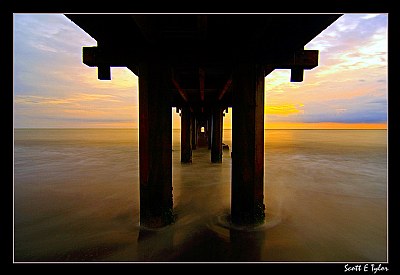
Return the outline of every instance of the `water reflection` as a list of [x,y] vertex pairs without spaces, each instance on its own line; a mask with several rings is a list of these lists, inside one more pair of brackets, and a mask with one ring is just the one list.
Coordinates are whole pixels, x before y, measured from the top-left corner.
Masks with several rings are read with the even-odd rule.
[[174,212],[176,216],[175,223],[164,228],[155,230],[141,227],[138,238],[138,261],[204,262],[260,261],[265,237],[265,228],[258,230],[231,228],[227,220],[230,210],[230,175],[231,161],[229,151],[224,152],[223,163],[213,164],[210,160],[210,150],[201,147],[193,151],[193,164],[180,164],[180,150],[173,151],[173,160]]
[[231,261],[245,262],[250,261],[261,261],[262,257],[263,246],[265,241],[265,234],[266,234],[264,230],[250,232],[231,229],[230,232],[230,240],[232,247]]
[[173,231],[170,225],[168,227],[161,229],[157,230],[141,227],[139,233],[138,237],[137,254],[137,260],[145,262],[148,261],[165,261],[169,255],[171,255],[173,251]]
[[[231,160],[229,154],[224,151],[222,163],[212,165],[209,150],[199,148],[193,151],[193,164],[181,165],[180,157],[179,131],[174,131],[173,158],[173,185],[174,213],[178,216],[175,223],[155,232],[139,226],[139,175],[137,131],[79,130],[44,130],[26,131],[16,131],[14,172],[15,228],[15,261],[97,261],[224,262],[269,261],[385,261],[387,257],[387,170],[386,131],[317,131],[283,130],[265,131],[265,186],[266,224],[256,230],[245,230],[234,227],[227,222],[230,211],[230,194]],[[224,133],[224,143],[231,145],[229,133]]]
[[199,224],[188,231],[188,228],[179,224],[175,224],[159,230],[153,230],[145,228],[141,228],[138,236],[137,257],[137,261],[150,262],[251,262],[262,261],[262,255],[266,232],[264,229],[260,230],[239,230],[235,228],[228,229],[215,224],[211,227],[207,227]]

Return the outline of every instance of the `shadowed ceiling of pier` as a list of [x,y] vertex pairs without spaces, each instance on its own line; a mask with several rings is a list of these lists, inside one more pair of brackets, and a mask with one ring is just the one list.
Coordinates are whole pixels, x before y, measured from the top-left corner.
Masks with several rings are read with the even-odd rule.
[[87,65],[97,66],[99,62],[114,67],[127,67],[139,76],[138,66],[143,60],[171,65],[171,81],[169,90],[173,95],[173,106],[177,107],[188,104],[197,110],[204,109],[218,101],[224,108],[232,105],[231,79],[232,71],[232,65],[239,62],[254,62],[263,64],[271,67],[267,74],[275,68],[288,68],[295,52],[303,49],[306,44],[341,16],[337,14],[269,14],[247,15],[228,14],[220,15],[216,14],[196,15],[189,14],[175,15],[160,14],[156,15],[132,14],[67,14],[66,16],[96,40],[97,46],[92,56],[97,56],[97,60],[93,63],[86,61]]

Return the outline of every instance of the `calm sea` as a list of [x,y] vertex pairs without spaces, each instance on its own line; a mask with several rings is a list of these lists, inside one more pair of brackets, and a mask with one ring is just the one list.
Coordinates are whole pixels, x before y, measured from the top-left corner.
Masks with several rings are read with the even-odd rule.
[[[173,179],[174,213],[178,216],[175,224],[153,231],[141,229],[139,225],[139,174],[138,131],[133,129],[15,129],[14,135],[14,261],[110,261],[239,262],[248,261],[301,262],[350,262],[354,261],[379,262],[387,260],[387,130],[265,130],[265,188],[266,222],[262,226],[240,230],[230,227],[226,220],[230,207],[231,148],[224,151],[222,164],[211,164],[209,150],[203,147],[193,151],[193,164],[180,164],[180,130],[173,130]],[[231,130],[224,130],[223,142],[231,147]]]

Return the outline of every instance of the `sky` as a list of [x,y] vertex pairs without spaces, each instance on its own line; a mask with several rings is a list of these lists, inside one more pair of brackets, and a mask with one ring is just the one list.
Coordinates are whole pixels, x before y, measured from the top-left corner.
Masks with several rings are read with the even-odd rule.
[[[82,46],[96,46],[97,42],[62,14],[14,14],[14,128],[21,128],[121,128],[138,128],[138,78],[128,68],[112,68],[112,81],[101,81],[97,79],[97,68],[88,67],[82,63]],[[265,128],[387,128],[388,84],[387,73],[388,43],[388,14],[345,14],[304,46],[306,50],[319,50],[319,65],[313,69],[304,71],[304,81],[299,83],[290,83],[290,70],[275,70],[265,78]],[[172,109],[173,128],[180,128],[180,116]],[[224,129],[231,128],[231,109],[224,118]]]

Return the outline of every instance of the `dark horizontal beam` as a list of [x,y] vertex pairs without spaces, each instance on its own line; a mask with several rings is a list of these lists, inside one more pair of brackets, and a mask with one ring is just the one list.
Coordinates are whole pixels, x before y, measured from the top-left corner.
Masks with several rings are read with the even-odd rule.
[[133,62],[133,55],[128,55],[125,57],[129,56],[129,60],[125,58],[123,53],[115,54],[110,54],[110,52],[95,46],[93,47],[82,47],[82,58],[84,64],[90,67],[97,67],[106,64],[112,67],[129,67],[133,64],[138,64],[140,59],[137,60],[137,62]]
[[83,47],[83,63],[90,67],[95,67],[101,65],[107,65],[113,67],[129,67],[135,64],[148,61],[153,62],[165,62],[172,65],[191,64],[206,64],[223,66],[242,61],[251,61],[262,64],[275,69],[289,69],[296,68],[311,69],[318,66],[318,58],[319,54],[318,50],[303,50],[292,52],[283,52],[275,51],[253,56],[254,55],[234,58],[230,55],[223,54],[216,51],[209,54],[194,54],[184,53],[180,54],[176,53],[158,53],[152,56],[151,51],[132,50],[130,51],[120,50],[107,50],[100,47]]
[[271,65],[276,69],[312,69],[318,66],[319,52],[318,50],[301,50],[293,53],[293,56],[284,61],[276,63],[277,64],[269,64],[267,65]]

